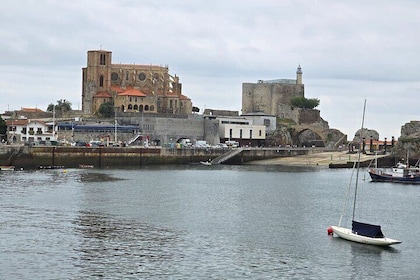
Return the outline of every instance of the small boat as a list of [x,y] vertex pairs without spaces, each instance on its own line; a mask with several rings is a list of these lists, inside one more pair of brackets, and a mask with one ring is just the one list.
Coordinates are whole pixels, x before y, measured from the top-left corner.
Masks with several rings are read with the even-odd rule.
[[404,164],[400,162],[389,171],[377,168],[369,169],[368,172],[371,178],[372,182],[390,182],[395,183],[416,184],[420,184],[420,169],[419,165],[420,159],[414,167],[409,167],[408,164]]
[[43,165],[39,166],[39,169],[64,169],[64,166],[56,165]]
[[79,164],[79,168],[85,169],[94,168],[94,165],[84,164]]
[[210,159],[207,161],[200,161],[200,164],[209,166],[213,164],[212,163]]
[[353,221],[352,224],[352,229],[336,226],[331,226],[333,232],[339,237],[343,239],[360,243],[373,245],[380,246],[388,246],[401,243],[401,241],[385,237],[382,232],[380,226]]
[[15,166],[11,165],[1,165],[0,168],[1,171],[13,171],[15,170]]
[[[361,149],[359,147],[358,155],[358,159],[355,163],[353,167],[353,172],[357,164],[356,173],[356,177],[354,187],[354,192],[352,208],[352,228],[341,227],[341,223],[344,213],[344,207],[337,226],[332,226],[328,228],[328,234],[332,235],[334,234],[343,239],[350,241],[366,244],[378,246],[388,246],[401,243],[401,241],[385,237],[381,230],[381,226],[377,225],[359,222],[355,220],[355,214],[358,190],[358,185],[361,153]],[[363,132],[363,128],[366,104],[366,100],[365,99],[362,122],[362,127],[361,131]],[[349,190],[350,191],[352,184],[350,179]],[[347,200],[346,203],[347,206]]]

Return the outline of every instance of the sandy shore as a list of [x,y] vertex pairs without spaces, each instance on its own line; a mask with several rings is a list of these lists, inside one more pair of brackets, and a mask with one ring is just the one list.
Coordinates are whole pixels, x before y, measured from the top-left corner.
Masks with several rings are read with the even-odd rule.
[[[282,157],[264,160],[252,161],[246,164],[259,165],[276,165],[299,166],[313,166],[324,167],[328,168],[330,163],[335,164],[344,164],[348,162],[353,162],[358,160],[358,154],[349,154],[346,150],[341,152],[322,152],[318,153],[316,152],[306,155],[290,157]],[[375,155],[367,155],[361,154],[361,161],[369,161],[375,159]]]

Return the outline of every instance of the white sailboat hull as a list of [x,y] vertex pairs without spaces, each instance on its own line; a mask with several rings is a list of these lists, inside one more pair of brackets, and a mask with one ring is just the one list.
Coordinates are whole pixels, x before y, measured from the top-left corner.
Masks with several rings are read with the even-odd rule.
[[332,229],[334,233],[335,234],[339,237],[347,240],[360,243],[365,244],[380,246],[387,246],[401,243],[401,241],[385,237],[381,238],[376,238],[368,237],[360,235],[353,233],[351,229],[335,226],[331,226]]

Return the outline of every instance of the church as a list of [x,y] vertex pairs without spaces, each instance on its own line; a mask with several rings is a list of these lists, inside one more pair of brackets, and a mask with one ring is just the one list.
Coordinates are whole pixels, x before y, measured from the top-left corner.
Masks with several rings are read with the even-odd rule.
[[179,77],[171,75],[167,66],[131,64],[112,64],[112,52],[104,50],[91,50],[87,52],[87,67],[82,68],[82,111],[86,114],[95,114],[103,103],[112,103],[117,112],[137,112],[171,114],[192,114],[192,103],[189,97],[182,94],[182,85],[179,81]]

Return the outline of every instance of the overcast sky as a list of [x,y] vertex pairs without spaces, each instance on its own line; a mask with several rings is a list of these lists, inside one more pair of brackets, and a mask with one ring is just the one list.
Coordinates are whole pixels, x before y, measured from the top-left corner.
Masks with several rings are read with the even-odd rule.
[[82,68],[86,66],[87,51],[101,49],[113,52],[113,63],[168,65],[171,74],[179,76],[183,86],[183,93],[192,99],[193,105],[200,108],[223,109],[241,111],[242,83],[281,78],[295,79],[297,66],[301,64],[306,98],[319,98],[321,116],[330,126],[347,134],[350,141],[361,126],[364,99],[368,99],[364,127],[377,130],[382,138],[399,137],[401,126],[412,120],[420,120],[420,2],[416,0],[353,0],[349,1],[299,0],[216,0],[210,1],[188,0],[141,0],[88,0],[57,1],[37,0],[6,1],[1,4],[0,45],[0,112],[26,107],[46,109],[49,104],[61,99],[70,100],[73,109],[81,109]]

